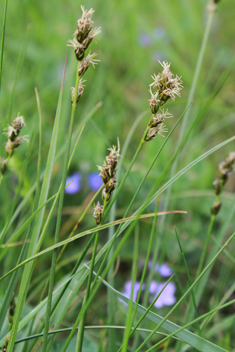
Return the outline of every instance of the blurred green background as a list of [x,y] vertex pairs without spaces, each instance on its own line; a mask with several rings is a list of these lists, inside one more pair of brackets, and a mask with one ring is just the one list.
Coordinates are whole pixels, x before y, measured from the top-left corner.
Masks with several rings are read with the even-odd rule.
[[[102,27],[102,32],[91,46],[91,51],[97,53],[97,57],[100,61],[95,70],[91,67],[86,75],[85,91],[76,113],[76,126],[81,123],[99,101],[103,103],[86,126],[79,145],[82,145],[82,152],[77,149],[70,171],[79,171],[86,174],[91,171],[96,171],[96,165],[102,165],[108,147],[115,143],[119,136],[121,148],[134,122],[142,112],[146,112],[133,137],[124,162],[124,169],[135,151],[146,125],[151,115],[148,104],[149,94],[149,84],[153,82],[151,76],[162,70],[158,60],[171,62],[172,72],[182,77],[184,87],[182,97],[167,103],[167,107],[174,117],[166,122],[169,131],[185,108],[197,61],[208,15],[207,1],[170,1],[128,1],[88,1],[82,4],[87,8],[93,7],[95,11],[93,19],[97,27]],[[43,162],[45,163],[51,135],[66,53],[66,45],[76,28],[76,21],[81,15],[80,2],[74,1],[33,1],[9,2],[8,6],[1,95],[0,94],[1,124],[2,130],[20,112],[26,119],[26,134],[32,135],[33,130],[38,130],[38,115],[34,87],[38,90],[41,103],[43,122]],[[234,34],[233,21],[235,9],[230,1],[221,1],[214,17],[193,104],[188,121],[188,127],[209,97],[222,73],[232,61],[234,54]],[[205,151],[233,135],[235,90],[234,91],[234,68],[223,87],[192,134],[190,140],[180,156],[178,167],[180,169]],[[191,170],[174,184],[175,199],[179,199],[175,205],[188,209],[189,215],[195,216],[195,211],[208,217],[211,200],[207,197],[199,198],[190,197],[190,191],[212,190],[212,183],[216,175],[218,162],[225,159],[230,151],[234,150],[234,142],[215,153]],[[160,136],[155,140],[145,145],[133,169],[132,175],[126,183],[126,191],[122,193],[119,203],[119,210],[125,207],[128,199],[133,193],[163,140]],[[58,148],[63,144],[70,114],[70,87],[74,85],[75,60],[73,50],[69,48]],[[142,192],[142,198],[174,152],[180,128],[178,127],[154,167]],[[32,152],[32,161],[29,166],[29,172],[25,182],[25,187],[30,187],[34,181],[37,152],[36,146]],[[17,151],[18,158],[10,164],[15,171],[20,169],[27,148],[27,143]],[[84,181],[85,194],[80,193],[70,201],[79,206],[87,193],[86,182]],[[55,166],[53,175],[60,177],[62,157]],[[4,154],[5,137],[1,135],[1,155]],[[3,13],[3,1],[0,12]],[[192,206],[193,212],[189,211]]]
[[[38,90],[41,103],[43,123],[43,163],[45,167],[66,55],[66,45],[76,29],[76,21],[81,15],[81,5],[88,9],[92,7],[95,11],[93,18],[96,27],[102,27],[102,32],[92,44],[91,49],[100,61],[94,70],[91,66],[86,75],[85,91],[76,111],[76,126],[80,125],[98,102],[103,103],[86,125],[73,160],[69,174],[76,170],[83,174],[83,187],[79,193],[72,196],[66,195],[62,231],[61,236],[67,236],[90,196],[86,180],[88,173],[97,170],[96,165],[102,165],[108,148],[115,144],[118,136],[122,147],[133,124],[141,113],[146,112],[135,132],[123,163],[123,173],[128,166],[151,116],[148,104],[151,76],[162,70],[158,60],[171,62],[171,72],[182,77],[184,87],[180,98],[167,103],[167,107],[174,117],[166,122],[168,129],[172,127],[185,108],[197,61],[208,16],[207,0],[154,0],[144,1],[136,0],[68,1],[35,1],[23,0],[18,2],[9,0],[7,14],[2,83],[0,98],[1,130],[20,113],[26,120],[25,134],[30,136],[35,132],[35,143],[31,151],[31,159],[24,181],[23,197],[36,180],[38,125],[38,115],[34,87]],[[180,267],[180,255],[172,224],[176,224],[180,231],[189,266],[194,273],[210,218],[210,207],[214,200],[213,182],[217,174],[218,163],[226,158],[230,152],[235,150],[234,141],[205,159],[178,180],[174,185],[168,210],[180,209],[188,211],[187,216],[173,216],[166,219],[161,247],[161,260],[169,261],[179,275],[185,270]],[[188,127],[207,101],[222,74],[233,60],[235,48],[234,28],[235,8],[233,1],[222,0],[214,17],[205,55],[188,121]],[[235,134],[235,71],[233,67],[228,78],[197,126],[179,157],[178,171],[209,149]],[[117,202],[117,217],[122,215],[163,140],[159,135],[154,141],[145,144]],[[73,51],[69,48],[68,59],[58,143],[58,151],[64,143],[71,109],[70,96],[70,87],[74,86],[76,62]],[[11,197],[28,148],[26,142],[17,152],[10,164],[11,172],[6,173],[1,198],[3,219],[10,209],[5,201]],[[139,195],[133,211],[142,203],[157,177],[162,171],[175,149],[180,130],[178,126],[148,178]],[[224,193],[222,209],[216,221],[215,231],[220,228],[229,209],[235,189],[235,179],[232,175]],[[132,259],[132,239],[122,252],[121,265],[120,290],[123,284],[123,277],[128,277]],[[61,155],[54,167],[50,194],[55,194],[60,181],[63,159]],[[144,257],[151,223],[147,221],[140,224],[140,234],[143,245],[139,254]],[[81,230],[95,225],[91,210],[81,226]],[[4,155],[5,136],[0,133],[0,154]],[[45,247],[52,244],[53,223],[51,225]],[[50,262],[49,256],[38,269],[47,268]],[[3,15],[4,1],[0,2],[0,11]],[[76,249],[71,247],[71,256],[76,254]],[[163,193],[160,207],[165,206]],[[13,267],[10,259],[6,267]],[[235,227],[233,221],[229,230]],[[169,179],[169,173],[163,182]],[[154,211],[155,204],[149,210]]]

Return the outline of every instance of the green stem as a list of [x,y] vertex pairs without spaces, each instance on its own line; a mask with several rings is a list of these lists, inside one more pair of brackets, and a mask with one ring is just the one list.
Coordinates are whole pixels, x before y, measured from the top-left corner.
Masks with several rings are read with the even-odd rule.
[[6,24],[6,20],[7,8],[8,0],[5,0],[4,13],[3,21],[2,36],[1,47],[0,64],[0,91],[1,89],[2,74],[3,66],[3,56],[4,48],[5,36]]
[[202,269],[206,256],[210,240],[213,226],[215,218],[215,215],[211,215],[210,223],[209,226],[205,242],[199,264],[196,275],[197,278]]
[[[69,160],[70,149],[73,130],[74,119],[77,102],[76,99],[78,92],[79,78],[78,71],[80,67],[80,61],[77,65],[76,75],[75,92],[74,96],[75,96],[72,107],[70,121],[69,130],[68,134],[66,147],[63,168],[62,183],[62,189],[66,188],[65,187],[67,172],[67,168]],[[47,341],[49,326],[51,311],[52,298],[54,281],[56,263],[57,255],[57,250],[54,250],[52,256],[52,260],[49,285],[48,296],[47,307],[45,319],[44,335],[43,337],[42,352],[46,352],[47,346]],[[56,227],[55,233],[54,244],[57,244],[59,240],[59,235],[61,222],[62,212],[64,197],[64,192],[62,191],[60,195],[57,218]]]
[[[148,111],[148,110],[138,116],[134,122],[129,132],[124,144],[122,151],[122,158],[120,158],[117,172],[116,176],[117,182],[119,182],[120,176],[120,172],[122,168],[123,161],[125,158],[127,149],[128,149],[131,139],[138,125]],[[115,319],[116,299],[115,295],[111,290],[107,290],[107,321],[109,325],[115,325]],[[108,339],[107,344],[108,342],[107,349],[110,351],[114,351],[115,347],[115,329],[108,329]],[[110,285],[114,287],[115,285],[115,278],[113,277],[114,269],[114,264],[110,269],[108,273],[109,281]],[[117,202],[115,202],[111,209],[109,218],[109,222],[113,222],[115,219],[116,206]],[[108,228],[108,240],[111,241],[115,232],[115,228],[113,226]],[[112,258],[114,251],[114,246],[112,246],[108,258],[108,262]]]
[[[69,239],[70,238],[73,236],[76,230],[86,214],[90,207],[93,203],[97,196],[99,194],[103,187],[103,184],[98,191],[95,194],[92,198],[89,203],[86,207],[76,224],[71,232],[67,238]],[[67,246],[67,244],[65,244],[62,248],[59,254],[57,260],[57,264],[60,259],[60,258]]]
[[[213,264],[219,256],[233,239],[235,236],[235,232],[234,232],[225,243],[208,264],[195,280],[192,284],[181,297],[171,310],[167,313],[163,320],[156,326],[152,332],[148,337],[139,347],[136,351],[136,352],[140,350],[145,344],[154,334],[164,323],[168,318],[183,301],[186,296],[191,292],[194,287],[206,272]],[[195,321],[197,321],[202,317],[198,317],[200,318],[195,319]],[[173,333],[176,334],[176,332]]]
[[104,219],[105,219],[110,210],[118,195],[124,183],[132,168],[141,149],[143,144],[144,144],[144,139],[149,129],[148,125],[144,133],[137,149],[134,156],[133,157],[125,174],[121,182],[113,196],[107,209],[105,213],[104,214]]
[[[84,298],[83,305],[85,305],[90,295],[92,278],[93,274],[93,271],[95,264],[96,255],[99,237],[99,232],[98,230],[95,236],[94,248],[93,249],[92,256],[89,273],[88,280],[85,297]],[[86,315],[87,309],[86,309],[81,319],[78,330],[76,348],[75,352],[82,352],[82,347],[84,334]],[[104,212],[107,204],[107,199],[108,195],[107,195],[104,200],[103,206],[103,210]],[[70,341],[71,338],[68,338],[67,342],[66,340],[67,346]],[[72,331],[70,335],[72,338],[73,333]],[[74,327],[76,328],[77,326],[75,323]],[[102,225],[102,221],[101,219],[101,223]]]
[[[97,232],[95,238],[94,246],[93,250],[92,257],[89,274],[88,279],[87,287],[86,290],[86,294],[84,300],[84,305],[86,303],[89,297],[90,293],[92,279],[94,266],[95,264],[95,260],[97,248],[99,237],[99,232]],[[84,334],[85,325],[86,315],[87,310],[85,310],[80,322],[78,330],[77,341],[76,348],[75,352],[80,352],[82,351],[82,347]],[[63,351],[65,351],[66,350],[64,345]],[[77,326],[75,322],[75,330]],[[71,333],[71,337],[73,335],[72,331]]]
[[132,278],[131,283],[132,281],[130,300],[128,306],[128,310],[127,315],[125,327],[126,325],[126,327],[123,338],[123,342],[122,346],[119,350],[123,351],[121,352],[126,352],[127,350],[129,338],[131,331],[134,318],[134,313],[132,316],[133,298],[134,287],[137,275],[137,270],[138,254],[139,234],[139,226],[136,231],[135,236],[133,254]]
[[[114,194],[112,200],[111,200],[107,209],[105,213],[106,201],[103,208],[102,224],[109,212],[112,206],[128,175],[129,174],[140,151],[144,142],[144,139],[149,129],[148,125],[143,135],[135,154],[123,178],[121,183]],[[79,314],[72,330],[63,348],[62,352],[65,352],[72,337],[80,320],[80,319],[84,319],[85,313],[87,309],[87,306],[84,311],[84,314],[81,318],[81,314]],[[82,345],[82,341],[81,334],[83,334],[84,326],[85,325],[81,324],[81,331],[79,327],[77,344],[76,348],[78,348],[79,349],[75,351],[81,351]],[[99,272],[101,271],[104,263],[104,259],[106,261],[109,251],[107,251],[105,258],[104,258],[98,271]],[[93,268],[91,269],[90,267],[90,271],[89,276],[90,278],[90,272],[92,275],[93,271]],[[93,286],[95,285],[96,280],[98,276],[97,275],[94,281]],[[84,302],[85,307],[86,305],[86,301],[85,299]],[[86,297],[90,297],[87,294]],[[89,283],[89,278],[88,280],[88,285]],[[92,259],[93,261],[93,257],[92,255]],[[94,259],[95,261],[95,256]]]
[[[179,237],[175,226],[175,232],[179,246],[180,250],[183,260],[184,264],[188,279],[189,285],[190,287],[192,283],[187,264],[183,250],[182,246],[181,245]],[[196,303],[195,296],[193,291],[192,289],[191,296],[192,294],[192,299],[194,307],[196,317],[198,318],[198,313]],[[198,322],[198,329],[200,333],[201,331],[200,326]]]
[[[157,214],[159,206],[159,202],[157,202],[156,209],[156,214],[153,220],[151,231],[148,248],[147,252],[144,266],[143,271],[141,276],[140,285],[140,289],[139,289],[137,297],[136,302],[139,303],[140,296],[141,294],[142,288],[146,274],[149,262],[149,260],[152,249],[155,232],[157,223]],[[134,343],[133,341],[132,351],[134,352],[137,347],[139,336],[139,334],[135,334]],[[135,324],[134,323],[134,320],[138,306],[136,305],[135,304],[132,321],[131,325]],[[134,331],[131,331],[130,337],[132,336]]]
[[[212,24],[213,17],[214,15],[214,10],[212,13],[210,10],[208,17],[205,30],[203,39],[198,58],[194,75],[187,102],[186,106],[187,106],[191,103],[194,98],[197,85],[202,65],[203,60],[205,53],[208,40]],[[190,108],[185,115],[182,125],[179,138],[178,145],[180,144],[184,135],[187,123],[187,120],[189,116],[190,112]]]
[[[102,221],[104,221],[107,214],[114,201],[115,195],[116,197],[119,190],[120,190],[125,181],[125,180],[129,173],[139,153],[144,142],[144,139],[149,128],[150,127],[147,127],[144,133],[136,152],[122,181],[119,187],[115,193],[109,205],[107,210],[102,219]],[[97,279],[99,274],[104,266],[111,249],[119,233],[120,225],[105,255],[96,275],[96,277],[93,284],[92,291],[95,286],[95,283]],[[179,122],[184,115],[185,111],[178,120],[177,122],[171,131],[168,135],[156,156],[150,167],[149,172],[157,158],[161,152],[164,146],[170,137]],[[66,351],[66,349],[70,341],[81,318],[81,312],[80,312],[75,323],[70,335],[66,342],[66,346],[63,347],[65,348],[62,352]],[[142,181],[133,198],[125,213],[124,217],[126,216],[133,202],[141,187],[147,176],[145,176],[145,177]],[[109,270],[114,262],[112,257],[112,260],[109,262],[108,269]],[[85,311],[87,308],[87,303],[85,306]],[[141,211],[143,209],[140,209],[140,213]],[[186,110],[187,111],[188,107]]]

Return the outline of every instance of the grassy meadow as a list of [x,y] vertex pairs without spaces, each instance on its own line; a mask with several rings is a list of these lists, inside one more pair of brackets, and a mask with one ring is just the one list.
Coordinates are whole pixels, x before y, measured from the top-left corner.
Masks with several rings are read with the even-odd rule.
[[0,4],[1,21],[0,94],[0,154],[1,160],[0,197],[0,351],[14,352],[147,352],[151,351],[172,352],[196,351],[207,352],[235,351],[235,255],[235,173],[235,38],[234,27],[235,7],[231,0],[207,0],[91,1],[14,1],[2,0]]

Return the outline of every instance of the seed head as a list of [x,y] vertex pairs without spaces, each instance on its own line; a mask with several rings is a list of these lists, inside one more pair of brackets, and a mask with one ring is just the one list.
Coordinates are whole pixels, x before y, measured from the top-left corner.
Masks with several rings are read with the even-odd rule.
[[23,127],[25,126],[25,122],[23,116],[20,116],[16,117],[14,121],[12,123],[12,127],[18,131],[20,131],[22,128]]
[[7,160],[2,158],[0,158],[0,165],[1,171],[1,175],[4,175],[6,170]]
[[[118,160],[120,156],[120,148],[119,139],[118,141],[118,147],[114,146],[111,148],[107,148],[110,152],[108,156],[105,159],[103,166],[97,166],[100,172],[99,176],[100,175],[102,179],[105,186],[102,192],[102,198],[106,203],[110,200],[111,196],[117,185],[117,184],[115,176],[117,168]],[[98,206],[98,208],[94,210],[94,214],[96,214],[99,208]],[[99,218],[97,223],[98,225],[99,220]]]
[[91,63],[94,68],[95,68],[95,66],[100,60],[95,59],[93,58],[97,55],[96,53],[90,54],[90,52],[81,64],[80,67],[78,71],[78,74],[80,77],[84,75],[84,74],[87,70],[89,67]]
[[72,46],[76,57],[78,61],[80,61],[84,58],[85,52],[85,46],[84,48],[83,44],[79,43],[76,38],[73,38],[73,40],[69,40],[68,42],[68,46]]
[[149,100],[149,105],[152,113],[154,114],[158,111],[160,104],[161,106],[161,101],[160,101],[158,92],[154,93],[152,92],[151,88],[151,86],[149,91],[151,95],[151,98]]
[[104,188],[102,192],[102,198],[104,202],[106,199],[106,203],[108,203],[111,197],[111,193],[108,193],[106,189]]
[[[153,82],[150,86],[151,95],[155,98],[156,102],[160,100],[160,103],[157,104],[164,105],[169,98],[170,98],[175,101],[175,95],[180,96],[180,91],[183,87],[181,78],[176,75],[175,79],[173,76],[174,76],[170,70],[170,63],[163,61],[162,64],[159,60],[159,62],[163,68],[162,72],[157,75],[154,74],[152,77],[153,78]],[[156,93],[152,93],[152,87],[156,89]],[[150,105],[151,109],[153,108]]]
[[[77,100],[76,100],[77,102],[77,104],[83,94],[84,89],[84,85],[83,84],[85,81],[81,79],[79,82],[77,96]],[[75,92],[75,88],[73,87],[71,87],[71,103],[73,104]]]
[[160,114],[157,114],[153,115],[149,123],[149,127],[155,127],[163,122],[166,118],[170,118],[173,117],[172,114],[169,113],[167,109],[164,113],[164,111],[165,110],[161,109]]
[[103,210],[103,206],[100,205],[100,202],[98,202],[95,207],[94,210],[93,216],[95,219],[98,226],[100,224]]
[[215,194],[218,195],[221,193],[222,189],[222,183],[220,179],[221,178],[216,178],[216,179],[213,183],[215,190]]
[[100,28],[93,28],[94,23],[91,19],[92,15],[93,15],[94,11],[92,8],[89,10],[85,10],[83,6],[81,6],[82,10],[83,13],[81,18],[77,20],[77,28],[75,32],[74,33],[74,38],[71,40],[69,40],[68,45],[73,47],[77,60],[79,61],[83,60],[83,59],[85,55],[85,51],[89,46],[94,38],[96,36],[101,32]]
[[15,299],[14,294],[12,298],[13,299],[11,299],[8,311],[8,320],[10,325],[14,324],[13,323],[13,319],[14,317],[16,304],[15,303]]
[[15,149],[21,145],[23,141],[27,141],[28,143],[28,139],[27,136],[22,136],[24,137],[18,137],[13,141],[12,142],[9,138],[5,146],[5,151],[7,156],[9,156],[9,154],[13,155]]
[[215,202],[212,207],[211,210],[212,215],[217,215],[220,210],[222,204],[221,201],[217,201],[219,202]]
[[12,141],[14,141],[19,134],[23,126],[25,126],[25,122],[23,116],[19,116],[15,118],[11,125],[6,128],[4,134]]
[[[217,177],[213,183],[215,190],[215,195],[218,197],[215,199],[219,200],[218,199],[222,191],[223,187],[227,181],[230,173],[233,171],[233,165],[235,161],[235,152],[231,152],[226,160],[219,163],[219,177]],[[217,201],[213,204],[213,205],[211,209],[211,213],[214,215],[217,215],[221,207],[221,201]]]
[[219,165],[220,179],[222,183],[223,186],[226,182],[230,173],[233,171],[233,166],[235,159],[235,152],[232,152],[226,160],[221,162]]
[[93,16],[94,11],[92,8],[89,10],[85,10],[83,5],[81,8],[83,13],[81,18],[77,20],[77,29],[75,33],[74,34],[79,42],[82,43],[84,40],[88,35],[92,28],[94,22],[91,20],[92,14]]
[[146,142],[151,140],[155,138],[158,134],[162,136],[162,137],[166,137],[162,134],[168,132],[168,129],[164,127],[167,127],[162,123],[159,124],[155,127],[153,127],[149,129],[147,134],[146,135],[144,140],[146,141]]

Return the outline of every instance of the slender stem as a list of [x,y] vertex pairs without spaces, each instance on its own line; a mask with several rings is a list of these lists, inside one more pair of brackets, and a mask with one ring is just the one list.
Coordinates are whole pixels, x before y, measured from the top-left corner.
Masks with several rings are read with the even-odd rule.
[[[148,110],[138,116],[134,122],[129,132],[122,149],[122,157],[119,161],[119,165],[116,176],[117,182],[119,182],[120,176],[120,172],[122,168],[123,160],[125,159],[126,153],[132,137],[137,127],[140,122],[145,116]],[[116,298],[115,295],[111,290],[107,290],[107,321],[109,325],[115,325]],[[114,351],[115,347],[115,329],[109,329],[108,332],[107,350]],[[110,269],[108,273],[109,281],[110,285],[114,287],[115,285],[115,277],[113,276],[114,270],[114,264]],[[115,202],[111,209],[109,218],[109,222],[113,222],[115,219],[116,206],[117,202]],[[115,228],[113,226],[108,228],[108,240],[112,241],[111,240],[115,232]],[[112,258],[114,251],[114,246],[112,246],[108,258],[108,262]]]
[[[93,249],[92,257],[89,275],[88,277],[88,281],[86,290],[86,294],[84,298],[84,304],[86,303],[89,297],[90,293],[92,279],[94,266],[95,264],[95,260],[97,248],[99,237],[99,232],[97,232],[95,236],[94,248]],[[76,348],[75,352],[81,352],[82,350],[83,339],[85,326],[86,314],[87,309],[83,315],[81,321],[79,325],[78,331]]]
[[[186,106],[188,106],[194,98],[197,85],[202,65],[203,60],[205,53],[208,40],[212,24],[213,17],[214,15],[214,11],[209,11],[208,17],[205,30],[203,39],[198,58],[196,66],[192,83],[188,97],[187,101]],[[187,123],[187,120],[189,116],[191,109],[189,109],[185,115],[182,125],[179,138],[178,144],[180,144],[185,132],[186,127]]]
[[[125,181],[138,155],[144,142],[145,137],[149,129],[148,125],[142,137],[138,147],[134,156],[123,178],[121,183],[115,193],[105,213],[106,204],[106,200],[105,198],[103,209],[103,211],[102,224],[105,219],[109,211]],[[84,329],[85,313],[87,309],[87,307],[84,311],[84,314],[81,318],[80,314],[79,314],[72,330],[63,348],[62,352],[65,352],[70,341],[75,331],[76,327],[80,320],[80,319],[84,321],[81,323],[78,332],[78,337],[77,342],[76,351],[81,351],[82,345],[82,338]],[[85,301],[87,301],[86,296],[88,299],[90,291],[90,287],[89,290],[87,289],[88,294],[87,292],[84,302],[84,306],[87,302]],[[103,260],[100,267],[98,272],[100,272],[104,262]],[[93,264],[94,266],[95,260],[96,251],[93,252],[94,256],[94,262]],[[98,277],[99,276],[96,276],[96,277],[93,284],[93,288]],[[91,275],[93,271],[93,267],[90,270],[89,277],[91,272]],[[106,260],[108,253],[109,255],[109,250],[106,254],[105,259]],[[93,255],[92,257],[92,261],[93,263]],[[88,285],[89,283],[89,279],[88,280]],[[92,263],[91,264],[92,267]]]
[[[84,298],[83,305],[85,305],[90,295],[92,278],[93,276],[93,271],[95,263],[96,255],[97,248],[99,239],[99,232],[98,230],[95,236],[94,249],[93,247],[92,257],[91,261],[90,268],[86,290],[86,293]],[[82,352],[82,347],[84,334],[86,315],[87,309],[86,309],[81,319],[78,330],[76,348],[75,352]],[[108,195],[105,196],[103,207],[104,212],[107,204],[107,199]],[[102,225],[102,220],[101,223]],[[71,335],[72,337],[72,332]]]
[[[132,205],[142,186],[153,166],[160,154],[169,139],[176,127],[179,123],[187,110],[190,107],[187,107],[187,108],[184,112],[180,117],[168,135],[165,139],[162,145],[157,153],[148,170],[146,174],[143,178],[131,201],[123,217],[124,218],[126,217]],[[119,233],[121,229],[122,225],[120,224],[109,246],[97,273],[97,277],[98,276],[104,266],[108,256]],[[149,197],[144,204],[139,209],[136,213],[140,214],[144,210],[147,205],[147,203],[150,198],[150,195]],[[147,128],[145,132],[138,148],[139,152],[140,151],[142,143],[147,132],[148,128]],[[136,158],[138,154],[136,153],[134,157]],[[114,197],[116,194],[115,192]],[[127,174],[128,170],[126,173]]]
[[[67,238],[69,239],[70,238],[73,236],[76,230],[80,224],[87,212],[92,204],[103,187],[103,184],[98,191],[95,194],[92,198],[87,206],[83,212],[79,219],[75,225],[73,229]],[[60,258],[67,246],[67,244],[65,244],[62,248],[59,254],[57,260],[57,264],[60,259]]]
[[213,226],[215,218],[215,215],[211,215],[210,223],[209,226],[205,242],[199,264],[196,275],[197,278],[202,269],[205,259],[206,255],[210,240]]
[[[180,250],[183,260],[187,275],[189,284],[190,287],[192,283],[188,268],[186,260],[180,240],[175,226],[175,232],[179,246]],[[198,318],[198,313],[196,303],[195,296],[193,290],[192,290],[191,294],[194,307],[196,317]],[[201,332],[200,325],[198,322],[198,328],[199,332]]]
[[[207,43],[209,38],[209,34],[211,29],[213,17],[214,15],[214,11],[209,11],[205,30],[197,62],[192,84],[190,90],[188,98],[187,105],[194,99],[197,84],[202,65],[203,59],[205,54]],[[178,149],[183,139],[185,132],[189,115],[191,108],[185,115],[182,125],[177,145],[177,149]],[[172,190],[172,186],[170,186],[166,192],[165,205],[164,209],[167,209],[170,201],[170,198]],[[179,159],[177,155],[172,167],[170,175],[170,179],[176,172]],[[165,223],[165,219],[163,217],[161,224],[160,233],[163,233],[163,231]],[[176,351],[174,352],[178,352],[181,350],[180,346],[180,342],[176,346]]]
[[[192,284],[181,297],[171,310],[167,313],[162,321],[157,325],[149,336],[139,347],[136,351],[136,352],[140,350],[145,344],[153,335],[164,323],[168,318],[182,302],[187,295],[191,292],[193,288],[198,282],[201,278],[212,265],[232,240],[235,236],[235,232],[234,232],[225,243],[221,248],[216,254],[213,258],[199,275]],[[198,321],[196,320],[201,318],[200,317],[195,320]],[[175,331],[174,334],[176,333]]]
[[[115,193],[112,199],[113,200],[116,195],[118,190],[120,190],[136,159],[139,153],[144,142],[144,139],[148,131],[149,127],[147,127],[144,133],[136,152],[122,181],[119,187]],[[102,269],[103,268],[108,256],[113,245],[119,232],[120,226],[119,227],[107,251],[99,268],[91,290],[95,289],[95,284],[98,277]],[[65,352],[68,345],[70,341],[81,318],[81,312],[80,312],[75,323],[73,328],[63,348],[62,352]],[[165,140],[159,151],[156,156],[153,163],[151,165],[150,170],[163,148],[169,138],[179,122],[184,115],[185,111],[178,120],[177,122]],[[113,258],[112,258],[107,267],[107,272],[113,264],[114,262]],[[132,200],[133,201],[143,183],[146,178],[144,178],[141,183],[139,187]],[[105,218],[108,211],[112,205],[110,203],[106,212],[102,218],[103,222]],[[130,232],[135,223],[136,222],[134,222],[127,233],[127,238],[130,234]],[[124,217],[126,216],[132,204],[132,202],[131,202],[126,211]],[[86,310],[88,306],[86,301],[85,307],[85,311]],[[142,209],[141,207],[140,211],[140,213]],[[90,302],[90,296],[89,298],[88,302],[89,300]],[[188,107],[186,110],[187,111]]]
[[[77,101],[76,97],[77,97],[78,92],[79,78],[78,71],[80,67],[80,61],[77,65],[76,75],[75,92],[75,96],[72,107],[70,121],[69,130],[68,134],[66,147],[63,168],[62,185],[62,189],[66,188],[65,187],[67,172],[67,168],[69,160],[69,156],[72,136],[74,119]],[[47,346],[47,340],[51,311],[52,298],[54,281],[55,270],[56,264],[57,250],[54,250],[52,256],[52,262],[51,267],[49,287],[48,296],[47,307],[45,321],[44,334],[42,348],[42,352],[46,352]],[[64,192],[62,191],[60,195],[55,233],[54,244],[57,244],[59,240],[59,235],[61,222],[61,218],[64,198]]]
[[139,153],[144,143],[144,139],[149,129],[148,125],[142,137],[138,147],[135,153],[123,178],[115,193],[114,194],[106,211],[104,214],[104,219],[105,219],[112,206],[116,199],[124,183],[132,168]]
[[128,309],[126,321],[126,327],[123,338],[123,342],[122,346],[119,350],[123,351],[121,352],[126,352],[127,350],[129,338],[131,331],[134,316],[132,314],[133,301],[133,297],[134,287],[137,275],[137,270],[138,254],[139,234],[139,227],[137,227],[135,234],[134,244],[133,255],[132,276],[131,285],[131,293],[130,300],[128,305]]
[[[190,90],[188,98],[186,105],[187,106],[191,103],[194,98],[197,84],[202,65],[203,60],[205,53],[206,47],[208,40],[211,27],[214,13],[214,11],[209,11],[209,13],[203,39],[198,58],[192,84]],[[181,143],[184,136],[188,118],[190,113],[191,109],[188,109],[183,120],[177,145],[177,149],[178,149]],[[165,205],[164,209],[167,209],[170,201],[170,195],[173,187],[169,187],[167,192],[166,195],[165,201]],[[177,169],[178,163],[178,156],[176,156],[176,157],[171,170],[170,178],[174,175]],[[161,223],[161,227],[160,232],[162,232],[164,227],[165,221],[164,217]]]
[[[139,301],[142,289],[148,266],[149,262],[149,260],[153,244],[154,237],[156,228],[157,220],[157,213],[159,206],[159,199],[156,206],[156,214],[153,220],[151,232],[149,242],[148,248],[147,252],[144,266],[143,271],[141,276],[140,285],[140,289],[139,289],[137,297],[136,302],[139,303]],[[134,352],[137,347],[138,340],[139,338],[139,334],[135,334],[134,343],[133,341],[132,351]],[[131,325],[135,324],[134,323],[134,320],[138,306],[136,305],[135,304],[132,321]],[[134,331],[131,331],[131,333],[129,337],[131,337]]]
[[2,36],[1,47],[0,64],[0,91],[1,89],[2,74],[3,66],[3,56],[4,48],[5,36],[6,24],[6,20],[7,8],[8,0],[5,0],[4,13],[3,21]]

